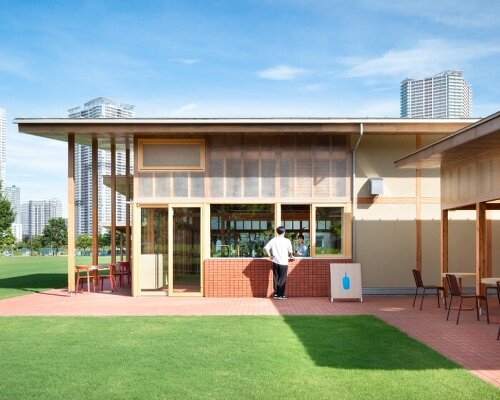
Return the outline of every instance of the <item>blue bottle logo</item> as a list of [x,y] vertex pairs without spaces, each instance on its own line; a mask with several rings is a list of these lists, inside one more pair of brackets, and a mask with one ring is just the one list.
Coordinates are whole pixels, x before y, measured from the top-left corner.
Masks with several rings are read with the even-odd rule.
[[347,273],[345,273],[343,278],[342,279],[342,285],[344,290],[349,290],[350,288],[350,279],[347,275]]

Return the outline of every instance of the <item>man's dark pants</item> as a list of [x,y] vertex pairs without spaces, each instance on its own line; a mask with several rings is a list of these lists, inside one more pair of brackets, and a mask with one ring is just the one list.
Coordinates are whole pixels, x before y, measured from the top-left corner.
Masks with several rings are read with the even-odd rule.
[[285,289],[287,277],[287,273],[288,265],[281,265],[273,262],[273,276],[274,294],[279,297],[285,297]]

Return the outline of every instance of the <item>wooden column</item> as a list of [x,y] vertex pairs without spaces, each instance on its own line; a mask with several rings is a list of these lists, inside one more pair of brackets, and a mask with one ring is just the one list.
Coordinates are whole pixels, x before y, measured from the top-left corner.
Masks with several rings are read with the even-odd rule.
[[75,291],[75,168],[74,164],[75,142],[75,138],[74,134],[68,134],[68,231],[68,238],[67,242],[68,254],[67,264],[68,270],[68,292],[70,293]]
[[[440,270],[441,274],[448,272],[448,210],[441,210],[441,227],[440,238],[441,242],[440,263]],[[442,278],[442,285],[446,291],[447,285],[446,278]]]
[[123,232],[120,230],[120,260],[121,262],[124,261],[123,258]]
[[130,188],[130,148],[127,142],[126,153],[126,171],[125,175],[126,179],[126,260],[130,262],[131,260],[131,237],[130,216],[130,209],[131,211],[130,204],[131,197]]
[[485,273],[487,277],[491,277],[493,273],[492,268],[493,254],[492,247],[493,237],[493,233],[492,220],[488,218],[488,211],[486,211],[486,236],[485,255],[485,259],[486,263],[485,268]]
[[111,263],[116,263],[116,145],[115,140],[113,137],[111,140]]
[[92,264],[97,266],[98,262],[98,197],[98,141],[95,136],[92,140]]
[[486,234],[486,203],[482,202],[476,204],[476,272],[476,293],[479,294],[484,295],[485,291],[484,287],[481,283],[481,278],[485,277],[485,248],[486,240],[485,242]]
[[[421,170],[417,168],[416,171],[416,269],[421,271],[422,267],[422,235],[421,212]],[[421,136],[416,134],[416,149],[419,149],[421,146]]]

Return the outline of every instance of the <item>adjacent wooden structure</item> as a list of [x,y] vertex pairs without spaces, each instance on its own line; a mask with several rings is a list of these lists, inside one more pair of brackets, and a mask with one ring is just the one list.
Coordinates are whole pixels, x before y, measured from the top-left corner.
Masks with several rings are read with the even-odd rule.
[[480,280],[489,276],[492,272],[491,264],[492,238],[491,222],[487,221],[487,210],[500,210],[500,111],[494,114],[458,131],[395,162],[396,166],[400,168],[440,168],[441,186],[441,273],[449,272],[448,257],[448,222],[449,212],[455,210],[475,210],[476,216],[475,239],[475,253],[476,293],[485,295],[485,287]]

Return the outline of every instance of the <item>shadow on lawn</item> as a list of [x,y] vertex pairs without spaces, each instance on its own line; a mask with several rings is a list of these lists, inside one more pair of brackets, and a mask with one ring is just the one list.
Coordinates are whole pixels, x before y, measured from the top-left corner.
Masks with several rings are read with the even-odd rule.
[[373,316],[298,317],[290,316],[283,316],[284,320],[297,336],[316,365],[326,367],[344,369],[399,370],[452,369],[461,368],[436,352]]
[[67,286],[67,274],[56,274],[58,273],[46,274],[41,273],[39,274],[32,274],[0,279],[0,289],[16,289],[21,291],[25,291],[37,293],[56,288],[61,288]]

